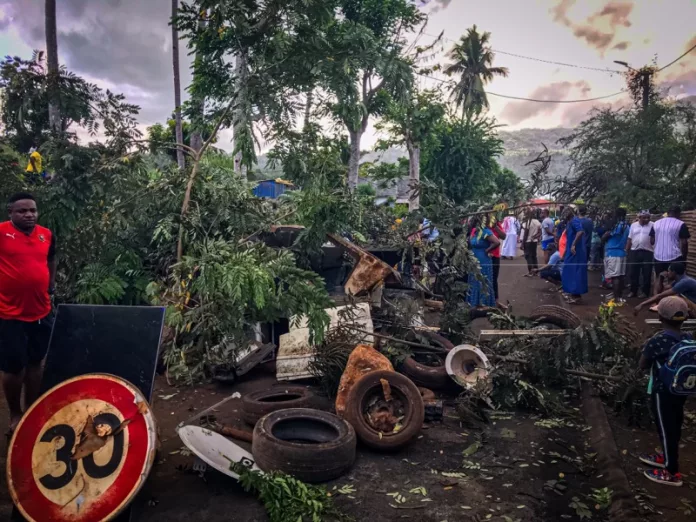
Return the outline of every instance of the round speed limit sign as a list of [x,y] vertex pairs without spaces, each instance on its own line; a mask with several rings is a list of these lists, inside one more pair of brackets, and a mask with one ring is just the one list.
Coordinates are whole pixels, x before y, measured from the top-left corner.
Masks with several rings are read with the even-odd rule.
[[141,392],[127,381],[108,374],[88,374],[65,381],[45,393],[25,414],[12,437],[7,462],[7,479],[13,501],[24,517],[31,522],[95,522],[111,520],[123,510],[138,492],[153,466],[157,443],[157,432],[154,418]]

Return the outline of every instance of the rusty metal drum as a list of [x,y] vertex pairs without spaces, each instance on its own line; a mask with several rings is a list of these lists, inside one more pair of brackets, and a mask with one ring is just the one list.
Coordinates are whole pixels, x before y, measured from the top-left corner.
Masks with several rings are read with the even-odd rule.
[[112,520],[127,507],[141,488],[153,465],[157,448],[157,430],[154,417],[144,395],[128,381],[109,374],[88,374],[64,381],[51,389],[38,399],[24,415],[11,440],[7,461],[7,481],[13,501],[26,520],[32,522],[95,522]]

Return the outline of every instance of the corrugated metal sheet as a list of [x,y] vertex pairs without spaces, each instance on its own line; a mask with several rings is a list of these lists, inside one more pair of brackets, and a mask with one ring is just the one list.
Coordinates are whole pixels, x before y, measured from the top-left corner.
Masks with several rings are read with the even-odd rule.
[[687,274],[693,277],[696,277],[696,211],[686,211],[681,214],[681,218],[687,225],[691,234],[691,237],[689,241],[689,254],[687,260]]
[[289,187],[285,184],[276,182],[275,180],[268,180],[264,181],[261,181],[255,188],[253,192],[256,197],[273,199],[277,198],[284,193]]

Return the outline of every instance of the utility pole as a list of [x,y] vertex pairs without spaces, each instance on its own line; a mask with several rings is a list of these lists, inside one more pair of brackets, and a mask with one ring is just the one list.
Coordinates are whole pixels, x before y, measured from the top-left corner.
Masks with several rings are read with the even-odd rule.
[[171,24],[172,28],[173,72],[175,107],[175,137],[177,146],[176,153],[178,166],[181,171],[185,170],[186,164],[184,150],[179,146],[183,144],[183,128],[181,110],[181,91],[180,76],[179,53],[179,41],[178,30],[175,19],[178,13],[179,4],[179,0],[172,0],[172,20]]
[[614,63],[621,65],[627,68],[632,71],[639,73],[641,77],[642,99],[642,107],[644,110],[648,108],[649,104],[650,94],[651,77],[654,73],[654,69],[645,68],[639,71],[630,66],[627,62],[621,61],[614,61]]
[[644,110],[648,108],[649,103],[650,85],[651,75],[654,73],[651,71],[644,71],[640,74],[642,74],[642,80],[643,96],[642,105]]
[[62,131],[62,126],[60,104],[60,89],[57,34],[56,0],[46,0],[45,5],[45,25],[47,56],[47,80],[49,99],[49,124],[52,131],[57,132]]

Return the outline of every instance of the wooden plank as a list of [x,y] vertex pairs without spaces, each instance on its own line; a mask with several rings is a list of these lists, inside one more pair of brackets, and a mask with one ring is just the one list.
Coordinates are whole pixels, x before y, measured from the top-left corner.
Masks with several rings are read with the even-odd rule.
[[[658,325],[658,327],[661,323],[662,322],[658,319],[645,319],[645,323],[649,325]],[[688,326],[695,326],[696,324],[696,319],[689,319],[685,321],[684,320],[683,325]]]
[[481,330],[479,337],[479,341],[492,340],[505,337],[526,336],[533,336],[542,337],[557,336],[567,334],[570,330]]

